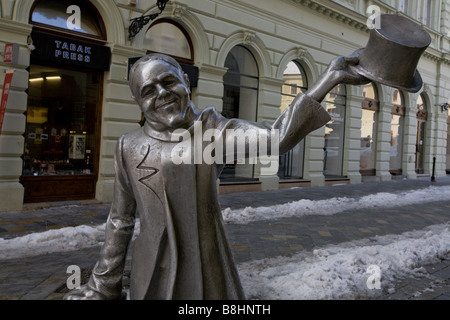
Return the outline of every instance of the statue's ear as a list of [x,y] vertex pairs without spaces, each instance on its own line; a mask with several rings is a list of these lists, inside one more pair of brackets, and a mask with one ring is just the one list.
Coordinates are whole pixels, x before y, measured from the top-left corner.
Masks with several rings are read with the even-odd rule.
[[189,89],[190,91],[190,83],[188,75],[185,73],[183,75],[185,83],[186,83],[186,85]]

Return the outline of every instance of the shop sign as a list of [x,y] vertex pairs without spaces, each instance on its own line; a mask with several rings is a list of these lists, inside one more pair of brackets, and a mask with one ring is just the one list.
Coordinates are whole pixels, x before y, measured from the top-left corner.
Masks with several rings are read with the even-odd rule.
[[6,109],[7,102],[10,90],[12,79],[14,72],[14,70],[6,70],[5,80],[4,81],[0,107],[0,133],[1,135],[2,126]]
[[86,67],[92,69],[104,71],[109,71],[111,60],[111,52],[109,47],[78,40],[65,38],[40,32],[33,32],[32,34],[33,44],[35,45],[36,49],[32,51],[32,57],[35,61],[48,62],[52,62],[79,67]]
[[19,49],[19,45],[14,43],[9,43],[5,45],[4,59],[4,63],[11,63],[16,64],[18,63]]

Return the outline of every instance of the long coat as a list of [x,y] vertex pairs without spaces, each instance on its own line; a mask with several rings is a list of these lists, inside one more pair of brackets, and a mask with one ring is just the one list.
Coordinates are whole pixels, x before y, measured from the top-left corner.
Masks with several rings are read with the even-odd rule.
[[[107,223],[105,241],[87,287],[99,292],[107,298],[118,298],[122,289],[122,278],[127,249],[133,233],[136,212],[140,219],[140,233],[135,241],[132,261],[130,299],[244,299],[244,294],[224,229],[218,198],[216,182],[223,168],[224,163],[202,164],[174,164],[171,157],[177,142],[164,140],[145,126],[121,137],[117,144],[114,163],[116,175],[113,201]],[[326,124],[331,119],[321,105],[307,96],[297,97],[269,129],[260,124],[236,119],[227,119],[218,114],[212,107],[199,112],[198,120],[202,125],[202,133],[209,129],[216,129],[227,146],[227,129],[256,129],[270,140],[270,129],[278,129],[280,134],[280,154],[287,152],[310,132]],[[258,142],[249,140],[247,146]]]

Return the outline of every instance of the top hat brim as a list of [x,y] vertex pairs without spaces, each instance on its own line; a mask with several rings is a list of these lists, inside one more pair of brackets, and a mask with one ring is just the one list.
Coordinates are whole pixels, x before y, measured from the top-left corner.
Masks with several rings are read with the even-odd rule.
[[[354,66],[357,73],[372,81],[386,85],[392,87],[410,92],[416,93],[421,89],[423,85],[423,81],[421,75],[417,69],[413,78],[407,83],[401,83],[403,84],[393,82],[376,75],[363,67],[359,64]],[[349,56],[357,56],[366,48],[360,48]]]

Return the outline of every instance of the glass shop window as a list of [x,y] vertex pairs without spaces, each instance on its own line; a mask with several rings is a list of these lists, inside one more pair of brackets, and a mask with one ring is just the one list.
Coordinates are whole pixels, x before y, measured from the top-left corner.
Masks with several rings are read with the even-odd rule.
[[95,173],[94,163],[97,156],[97,111],[100,75],[95,72],[83,72],[56,68],[36,65],[31,65],[28,92],[28,105],[25,136],[25,147],[23,176],[85,175],[90,175]]
[[[257,108],[258,104],[259,76],[259,71],[256,60],[250,51],[244,46],[238,45],[233,48],[227,56],[224,67],[229,68],[224,76],[224,86],[223,105],[222,116],[229,118],[237,118],[252,121],[256,121]],[[254,179],[254,165],[248,163],[247,159],[239,159],[233,163],[227,163],[220,177],[222,179]]]
[[[306,74],[301,64],[295,61],[290,61],[287,65],[283,75],[284,83],[282,87],[282,99],[280,109],[282,114],[299,93],[306,93],[308,86]],[[304,148],[305,142],[303,140],[287,153],[279,157],[279,165],[278,176],[282,179],[297,178],[301,178],[303,174]]]
[[326,109],[332,119],[326,124],[325,129],[324,161],[324,168],[323,172],[326,177],[341,176],[343,175],[343,159],[344,145],[345,127],[346,105],[346,90],[345,85],[338,85],[331,91],[327,95],[325,99]]
[[395,89],[392,102],[394,106],[393,105],[392,112],[391,126],[390,153],[390,172],[394,175],[402,173],[402,164],[403,142],[404,119],[405,113],[405,109],[404,100],[401,92],[397,89]]
[[425,149],[426,138],[426,125],[428,118],[428,109],[426,103],[426,97],[422,94],[418,97],[417,104],[417,111],[416,115],[417,121],[416,149],[416,154],[415,169],[417,174],[424,174]]
[[361,132],[360,167],[360,171],[361,175],[371,176],[376,174],[376,149],[377,139],[378,117],[379,104],[376,90],[373,84],[369,83],[363,88],[363,97],[365,98],[362,104],[362,117]]

